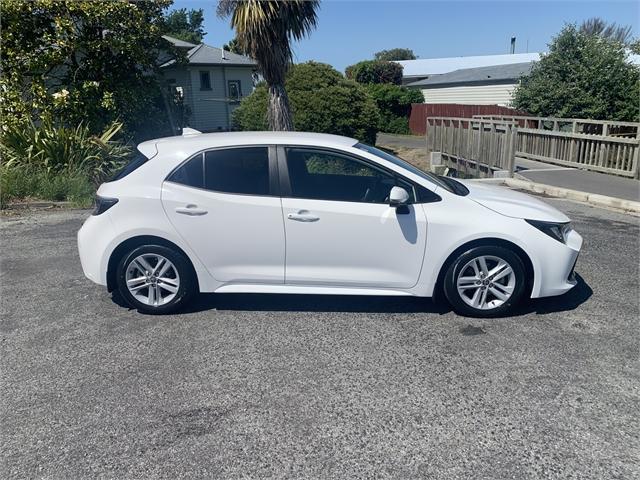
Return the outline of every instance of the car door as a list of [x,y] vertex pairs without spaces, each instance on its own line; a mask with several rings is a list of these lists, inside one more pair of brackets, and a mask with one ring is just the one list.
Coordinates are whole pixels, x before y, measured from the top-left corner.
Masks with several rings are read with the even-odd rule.
[[284,248],[285,242],[282,212],[275,169],[275,148],[263,146],[216,149],[199,153],[184,163],[171,174],[163,184],[162,199],[164,209],[171,223],[196,254],[217,281],[229,283],[284,283]]
[[[390,288],[410,288],[418,282],[424,255],[426,240],[426,219],[422,206],[415,203],[416,194],[413,185],[395,174],[358,157],[333,150],[294,146],[278,148],[278,154],[286,239],[285,284],[312,284]],[[393,185],[403,186],[410,194],[412,204],[399,208],[389,206],[388,197]]]

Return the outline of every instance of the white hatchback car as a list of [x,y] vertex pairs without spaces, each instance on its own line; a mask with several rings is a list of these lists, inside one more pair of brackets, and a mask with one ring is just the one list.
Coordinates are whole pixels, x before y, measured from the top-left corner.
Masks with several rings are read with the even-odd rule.
[[564,294],[576,284],[574,269],[583,238],[570,227],[569,217],[531,196],[477,182],[461,181],[425,173],[397,157],[349,138],[323,134],[284,132],[201,133],[190,130],[182,136],[158,139],[139,144],[139,157],[98,190],[95,210],[77,234],[80,256],[85,276],[112,291],[116,289],[131,306],[146,313],[166,313],[180,308],[197,292],[225,292],[431,296],[442,290],[455,311],[469,316],[492,316],[506,313],[525,296],[533,298]]

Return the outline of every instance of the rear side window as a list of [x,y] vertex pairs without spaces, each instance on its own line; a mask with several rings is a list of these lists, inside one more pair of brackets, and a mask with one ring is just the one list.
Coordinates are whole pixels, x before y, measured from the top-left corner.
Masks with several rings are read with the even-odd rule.
[[203,154],[200,153],[183,164],[168,177],[167,180],[175,183],[198,188],[204,188]]
[[147,157],[140,153],[138,153],[129,163],[115,173],[109,182],[117,181],[125,177],[134,171],[145,163],[149,160]]
[[246,147],[229,149],[209,151],[205,153],[204,170],[204,189],[227,193],[253,195],[270,195],[269,180],[269,162],[268,147]]

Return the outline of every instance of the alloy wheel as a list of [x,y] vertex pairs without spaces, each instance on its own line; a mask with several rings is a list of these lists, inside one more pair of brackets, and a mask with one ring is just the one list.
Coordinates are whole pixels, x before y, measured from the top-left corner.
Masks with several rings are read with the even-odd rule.
[[516,284],[516,276],[510,264],[503,259],[495,256],[483,255],[472,259],[460,269],[456,281],[456,286],[461,299],[468,305],[475,309],[488,310],[497,308],[504,304],[513,294]]
[[152,253],[139,255],[135,258],[127,265],[125,278],[127,289],[133,297],[142,303],[154,307],[162,306],[170,302],[178,293],[180,286],[180,277],[177,269],[172,262],[162,255]]

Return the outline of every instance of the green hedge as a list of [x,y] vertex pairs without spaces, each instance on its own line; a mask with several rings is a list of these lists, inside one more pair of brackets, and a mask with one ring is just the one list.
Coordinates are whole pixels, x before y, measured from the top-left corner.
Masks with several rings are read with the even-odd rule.
[[409,134],[409,117],[412,103],[424,103],[424,97],[421,91],[391,84],[369,84],[364,86],[370,95],[375,101],[381,114],[378,126],[379,131],[388,133],[405,134]]

